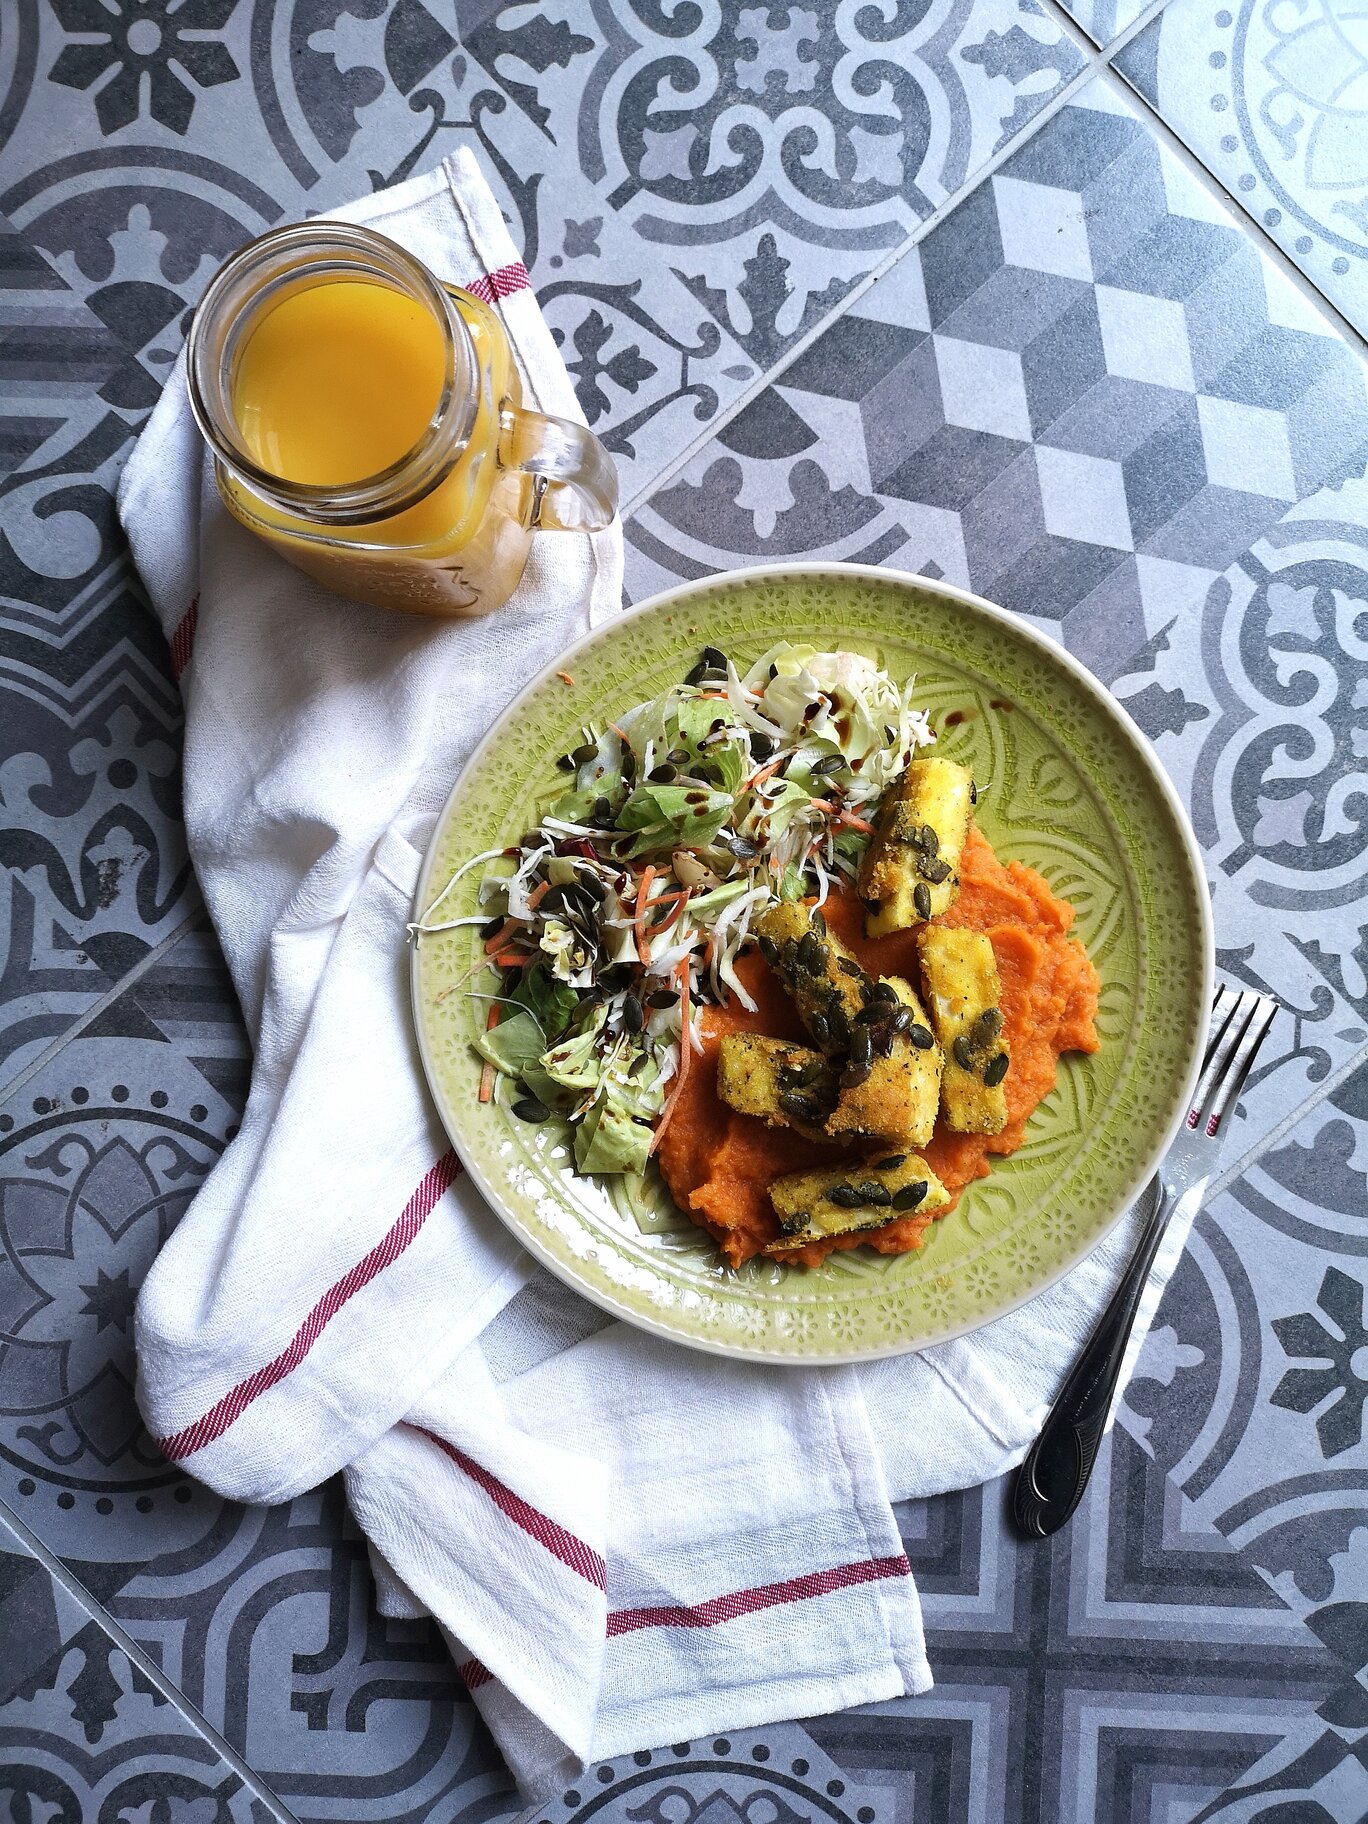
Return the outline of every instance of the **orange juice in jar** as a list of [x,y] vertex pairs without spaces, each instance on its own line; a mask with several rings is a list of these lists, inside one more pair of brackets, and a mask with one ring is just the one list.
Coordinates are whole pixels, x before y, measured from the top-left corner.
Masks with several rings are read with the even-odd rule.
[[511,349],[496,313],[466,291],[439,283],[427,269],[384,236],[350,225],[314,222],[274,230],[237,252],[216,275],[197,310],[186,351],[191,407],[213,453],[218,488],[230,512],[297,566],[339,593],[377,605],[438,616],[478,616],[506,601],[522,576],[534,531],[595,531],[610,523],[616,508],[616,475],[603,447],[582,425],[526,410]]

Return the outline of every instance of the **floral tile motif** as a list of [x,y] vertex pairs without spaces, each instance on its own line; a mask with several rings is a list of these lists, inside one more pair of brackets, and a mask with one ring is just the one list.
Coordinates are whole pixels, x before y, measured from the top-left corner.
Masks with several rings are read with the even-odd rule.
[[770,364],[950,195],[1082,65],[1078,50],[1034,0],[939,0],[913,8],[848,8],[817,0],[809,7],[661,8],[645,3],[583,7],[562,2],[553,9],[461,3],[462,43],[594,186],[604,207],[632,228],[762,369]]
[[[476,151],[501,203],[556,334],[563,339],[583,408],[619,462],[625,494],[635,493],[756,370],[744,351],[658,257],[647,257],[629,227],[509,98],[421,1],[353,9],[339,0],[292,0],[274,31],[252,37],[252,8],[205,1],[201,10],[128,5],[109,13],[96,1],[72,0],[71,8],[35,12],[34,76],[11,139],[0,151],[0,210],[10,210],[19,244],[53,269],[111,337],[120,363],[120,404],[141,409],[152,403],[183,335],[187,312],[224,256],[280,220],[325,210],[426,169],[462,142]],[[215,81],[201,85],[179,55],[186,43],[210,52]],[[53,162],[54,137],[69,149]]]
[[1347,806],[1368,729],[1355,605],[1368,601],[1368,486],[1353,476],[1368,456],[1368,399],[1363,368],[1152,134],[1118,85],[1100,78],[1063,109],[789,366],[629,522],[628,588],[635,600],[687,577],[741,562],[811,556],[891,564],[966,585],[1035,620],[1113,686],[1186,796],[1208,858],[1225,974],[1276,993],[1290,1012],[1245,1096],[1232,1161],[1306,1098],[1368,1038],[1364,823]]
[[181,925],[199,904],[186,859],[179,804],[180,707],[160,635],[136,593],[115,523],[111,489],[153,382],[109,323],[111,295],[89,297],[66,282],[23,235],[0,224],[0,729],[0,1091],[151,949]]
[[197,1819],[200,1824],[263,1824],[270,1818],[288,1824],[285,1812],[248,1788],[207,1738],[153,1687],[101,1625],[25,1548],[0,1515],[0,1752],[0,1801],[8,1818],[38,1820],[120,1820],[133,1816]]
[[1310,0],[1291,8],[1273,0],[1233,0],[1229,7],[1210,0],[1174,0],[1117,57],[1116,66],[1314,283],[1360,330],[1368,334],[1368,9],[1361,0]]
[[1368,1063],[1367,1059],[1243,1179],[1202,1213],[1143,1351],[1119,1421],[1168,1473],[1194,1522],[1215,1529],[1344,1663],[1344,1677],[1318,1713],[1334,1726],[1368,1727],[1368,1525],[1363,1521],[1368,1484],[1368,1234]]

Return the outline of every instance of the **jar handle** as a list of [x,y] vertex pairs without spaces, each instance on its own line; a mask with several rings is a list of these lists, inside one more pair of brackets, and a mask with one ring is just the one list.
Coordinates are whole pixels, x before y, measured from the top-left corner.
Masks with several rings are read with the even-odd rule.
[[519,470],[534,477],[530,523],[532,529],[589,532],[600,531],[611,523],[617,510],[618,486],[616,470],[601,442],[583,426],[572,421],[506,405],[501,410],[500,462],[507,468]]

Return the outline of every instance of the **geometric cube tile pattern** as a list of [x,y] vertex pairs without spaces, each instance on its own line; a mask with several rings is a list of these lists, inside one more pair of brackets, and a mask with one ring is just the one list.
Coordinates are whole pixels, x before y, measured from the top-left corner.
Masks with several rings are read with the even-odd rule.
[[[417,172],[462,142],[483,160],[589,417],[623,475],[632,595],[735,563],[814,553],[916,568],[979,588],[1061,637],[1127,703],[1192,807],[1215,893],[1223,972],[1277,991],[1289,1014],[1243,1100],[1227,1186],[1196,1225],[1077,1521],[1045,1550],[1014,1543],[997,1485],[899,1511],[924,1601],[936,1688],[924,1698],[684,1744],[595,1767],[537,1818],[659,1824],[1129,1821],[1354,1824],[1368,1815],[1365,1486],[1368,941],[1364,939],[1368,408],[1358,356],[1279,275],[1246,225],[1161,146],[1141,95],[1231,182],[1186,99],[1209,78],[1223,136],[1248,96],[1321,208],[1311,250],[1283,245],[1353,315],[1332,235],[1353,236],[1352,106],[1294,53],[1334,23],[1338,69],[1360,38],[1342,0],[1298,19],[1216,11],[1176,88],[1174,46],[1200,22],[1177,0],[1120,55],[1123,71],[1057,97],[1084,62],[1050,0],[934,0],[918,7],[549,5],[462,0],[21,0],[0,12],[0,1676],[0,1817],[496,1821],[519,1811],[509,1780],[433,1630],[376,1615],[364,1552],[334,1485],[273,1511],[223,1503],[157,1456],[132,1404],[131,1306],[151,1256],[236,1128],[251,1070],[237,1009],[196,895],[179,820],[179,696],[117,534],[111,492],[210,271],[251,233]],[[1104,46],[1142,16],[1132,0],[1078,0],[1074,17]],[[1251,49],[1242,76],[1209,60],[1238,38]]]

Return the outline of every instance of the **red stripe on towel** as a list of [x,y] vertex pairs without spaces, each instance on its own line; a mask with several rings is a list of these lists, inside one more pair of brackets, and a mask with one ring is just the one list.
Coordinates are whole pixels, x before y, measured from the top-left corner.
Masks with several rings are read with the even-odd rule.
[[708,1628],[772,1606],[800,1601],[871,1581],[910,1575],[910,1566],[904,1554],[857,1562],[763,1586],[726,1594],[693,1606],[646,1607],[609,1613],[606,1633],[610,1637],[649,1627]]
[[190,660],[197,623],[198,600],[196,595],[170,637],[170,660],[173,677],[178,683]]
[[586,1543],[525,1501],[457,1447],[425,1428],[417,1428],[487,1494],[503,1513],[552,1555],[600,1591],[606,1590],[606,1568],[603,1558]]
[[530,278],[525,265],[519,260],[477,277],[463,288],[470,294],[488,305],[519,291],[530,287]]
[[493,1675],[481,1661],[473,1657],[458,1666],[457,1670],[468,1690],[472,1691],[494,1680]]
[[157,1440],[159,1448],[171,1462],[181,1461],[221,1437],[256,1399],[289,1375],[306,1357],[326,1327],[351,1298],[397,1259],[418,1235],[432,1209],[457,1176],[459,1165],[454,1151],[449,1151],[428,1171],[392,1227],[381,1241],[320,1297],[284,1351],[240,1383],[197,1420],[174,1435]]

